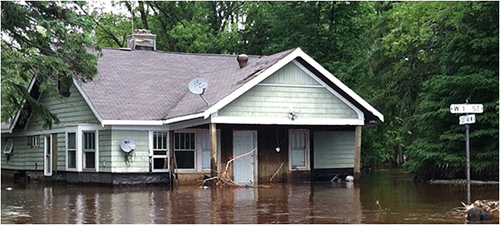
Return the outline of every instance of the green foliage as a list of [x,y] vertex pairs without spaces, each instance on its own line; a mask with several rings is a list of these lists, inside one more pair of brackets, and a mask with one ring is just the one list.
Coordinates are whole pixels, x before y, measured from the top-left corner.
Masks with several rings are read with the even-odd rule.
[[[27,92],[27,85],[35,76],[41,90],[55,96],[60,96],[58,85],[68,86],[73,78],[85,81],[90,80],[97,71],[97,55],[88,53],[87,48],[93,45],[94,41],[90,35],[94,25],[88,17],[77,14],[74,10],[80,7],[81,3],[72,4],[64,2],[28,2],[22,3],[6,1],[1,1],[2,14],[1,27],[2,33],[1,56],[2,62],[1,66],[2,78],[2,121],[9,120],[21,107],[21,100],[26,100],[25,110],[30,109],[41,114],[46,126],[50,128],[53,123],[58,123],[57,115],[51,113],[47,107],[40,103]],[[23,111],[20,115],[27,116],[27,112]],[[20,121],[25,121],[27,117],[22,117]]]
[[[464,145],[463,126],[458,126],[458,115],[454,115],[449,112],[449,104],[465,103],[466,99],[473,103],[483,103],[485,113],[476,115],[477,121],[471,128],[471,142],[473,150],[471,154],[472,168],[477,176],[487,176],[486,168],[498,168],[498,110],[494,110],[498,103],[498,4],[487,2],[402,2],[392,4],[392,9],[383,13],[386,28],[379,40],[379,47],[374,53],[371,61],[374,75],[382,93],[381,97],[388,101],[380,107],[389,120],[394,121],[392,115],[404,118],[407,122],[406,127],[414,133],[408,140],[410,143],[407,154],[413,159],[405,164],[406,168],[426,179],[430,178],[455,177],[464,175]],[[404,109],[409,113],[402,113]]]

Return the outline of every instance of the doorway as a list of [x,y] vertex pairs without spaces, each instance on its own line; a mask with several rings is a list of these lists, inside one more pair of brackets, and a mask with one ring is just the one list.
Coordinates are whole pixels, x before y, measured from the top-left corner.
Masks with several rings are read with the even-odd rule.
[[233,131],[233,157],[239,156],[250,152],[255,149],[256,150],[251,153],[233,161],[233,167],[234,181],[241,185],[252,185],[256,184],[257,178],[257,131]]

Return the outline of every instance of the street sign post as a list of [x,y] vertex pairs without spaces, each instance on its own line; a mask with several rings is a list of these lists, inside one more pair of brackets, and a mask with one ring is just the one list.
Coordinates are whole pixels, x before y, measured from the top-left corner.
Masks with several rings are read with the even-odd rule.
[[468,114],[471,113],[483,113],[483,104],[468,104],[467,100],[465,104],[450,104],[450,112],[453,113],[467,114],[460,116],[459,121],[459,125],[465,125],[466,150],[466,165],[467,187],[467,204],[469,205],[471,204],[470,195],[470,160],[469,137],[469,128],[470,128],[469,124],[475,124],[475,114]]

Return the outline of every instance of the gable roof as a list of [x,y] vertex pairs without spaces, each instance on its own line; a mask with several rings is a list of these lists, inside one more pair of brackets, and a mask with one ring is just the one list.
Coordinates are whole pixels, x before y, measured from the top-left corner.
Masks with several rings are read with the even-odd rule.
[[110,124],[114,121],[163,121],[174,118],[202,112],[208,108],[207,104],[198,96],[190,93],[187,87],[188,82],[197,77],[205,78],[208,82],[208,87],[204,95],[209,102],[216,103],[246,83],[245,78],[274,64],[290,53],[293,49],[265,57],[249,56],[249,62],[244,68],[240,68],[235,55],[173,53],[157,51],[126,51],[106,48],[98,62],[98,73],[91,82],[77,82],[77,86],[93,109],[103,124]]
[[[235,55],[176,53],[157,51],[126,51],[118,49],[102,48],[103,55],[98,62],[98,72],[92,81],[84,82],[74,81],[75,85],[95,115],[102,125],[161,125],[196,118],[208,118],[211,114],[216,112],[289,63],[296,60],[315,73],[366,114],[368,119],[384,120],[384,116],[299,48],[292,49],[267,56],[249,56],[248,64],[244,67],[240,68]],[[197,77],[205,78],[208,82],[208,87],[203,95],[211,105],[209,106],[198,96],[190,93],[187,87],[188,82]],[[2,132],[4,127],[2,123]]]

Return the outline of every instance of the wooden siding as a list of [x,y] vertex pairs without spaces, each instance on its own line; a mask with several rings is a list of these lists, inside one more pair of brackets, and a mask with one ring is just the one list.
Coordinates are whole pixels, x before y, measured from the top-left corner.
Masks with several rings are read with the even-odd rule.
[[[90,108],[87,104],[82,96],[73,85],[71,89],[70,88],[71,93],[70,97],[58,99],[53,97],[48,93],[43,93],[41,97],[40,102],[48,106],[50,110],[58,116],[60,123],[58,124],[54,124],[52,128],[54,129],[59,128],[64,128],[65,125],[70,124],[98,124],[99,122]],[[43,122],[44,122],[39,114],[35,112],[29,122],[28,127],[28,131],[40,131],[45,130],[43,127]]]
[[319,132],[314,132],[314,169],[340,168],[353,168],[354,164],[354,131],[323,131]]
[[291,108],[301,110],[297,114],[299,118],[326,118],[333,119],[337,118],[348,119],[358,119],[357,113],[340,99],[324,87],[296,65],[294,63],[290,63],[262,82],[219,111],[219,116],[242,117],[263,117],[267,118],[271,117],[278,118],[287,117],[290,109]]
[[27,137],[12,137],[14,146],[12,153],[7,161],[7,155],[3,153],[3,149],[5,145],[7,138],[2,137],[2,153],[1,159],[2,165],[2,169],[25,170],[36,170],[43,171],[43,157],[44,153],[43,136],[39,136],[40,139],[38,147],[32,147],[27,145]]
[[[56,155],[57,159],[56,166],[52,168],[55,171],[66,171],[66,136],[65,132],[61,132],[66,125],[85,124],[99,124],[99,122],[75,86],[70,89],[71,93],[70,97],[59,99],[53,97],[47,93],[43,93],[39,101],[48,106],[50,110],[58,116],[60,124],[53,124],[53,130],[49,130],[43,127],[43,121],[40,115],[35,112],[30,119],[26,130],[31,134],[35,133],[39,138],[39,146],[33,148],[27,145],[27,140],[28,136],[13,136],[15,153],[11,155],[9,161],[6,160],[6,154],[2,155],[1,165],[3,169],[24,170],[34,170],[43,171],[44,137],[45,134],[57,134],[57,151]],[[6,139],[2,137],[2,146],[4,145],[3,140]]]
[[[149,131],[136,131],[116,130],[112,130],[111,133],[111,154],[112,172],[149,172]],[[134,139],[136,143],[136,147],[132,154],[132,161],[130,165],[127,165],[125,159],[126,154],[122,151],[120,145],[120,141],[125,138],[130,138]],[[104,151],[101,151],[101,154],[104,154]]]
[[111,152],[112,146],[112,140],[111,136],[112,132],[111,130],[100,130],[99,133],[99,172],[110,172],[112,171],[112,167],[114,163],[112,159],[112,150]]

